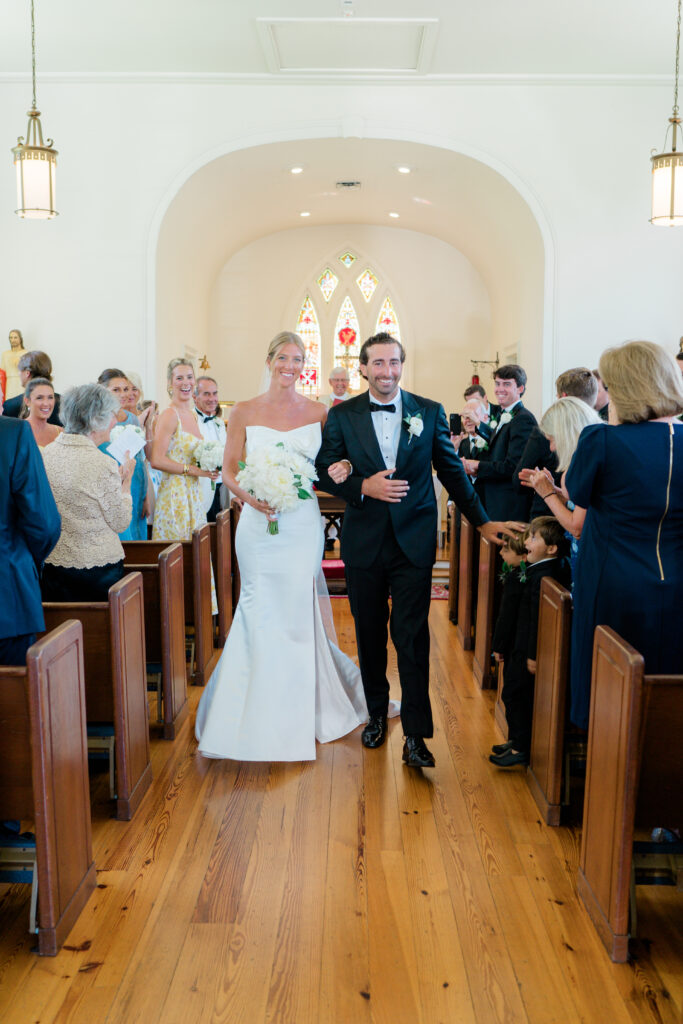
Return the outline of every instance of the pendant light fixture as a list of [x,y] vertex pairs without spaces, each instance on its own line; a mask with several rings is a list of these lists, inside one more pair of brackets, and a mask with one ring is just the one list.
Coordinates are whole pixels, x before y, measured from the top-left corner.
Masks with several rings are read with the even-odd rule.
[[651,157],[652,171],[652,210],[651,223],[660,226],[676,226],[683,225],[683,152],[677,150],[678,136],[680,132],[681,120],[678,103],[679,65],[681,18],[681,0],[678,0],[675,63],[674,99],[673,108],[663,147],[666,151],[669,132],[672,132],[671,151],[655,154]]
[[56,163],[57,153],[50,138],[44,143],[39,111],[36,104],[36,72],[34,0],[31,0],[32,82],[33,86],[32,107],[28,114],[28,124],[26,137],[19,137],[17,146],[12,150],[17,174],[17,198],[18,208],[15,212],[22,218],[37,219],[51,219],[58,215],[55,207]]

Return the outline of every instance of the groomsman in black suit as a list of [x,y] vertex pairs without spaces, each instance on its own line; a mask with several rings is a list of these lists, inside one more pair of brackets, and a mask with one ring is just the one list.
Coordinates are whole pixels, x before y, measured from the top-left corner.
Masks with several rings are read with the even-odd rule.
[[489,449],[485,460],[464,459],[463,464],[468,475],[477,477],[477,489],[488,515],[497,520],[528,521],[531,500],[531,496],[519,493],[513,483],[513,477],[536,421],[532,413],[524,407],[521,400],[526,386],[527,376],[522,367],[515,364],[508,364],[497,369],[494,374],[494,390],[501,412],[489,441]]
[[0,665],[19,665],[25,662],[26,652],[36,638],[36,633],[45,629],[39,580],[40,565],[56,544],[61,533],[61,521],[50,487],[39,450],[28,422],[0,415],[0,534],[2,541],[0,564]]
[[[387,622],[396,648],[402,692],[401,717],[405,738],[403,761],[412,767],[432,767],[435,760],[423,741],[434,734],[428,689],[429,667],[429,615],[432,569],[436,553],[437,509],[431,466],[460,508],[487,538],[496,541],[503,524],[490,522],[454,451],[443,406],[398,388],[406,355],[401,344],[385,332],[366,340],[359,356],[361,372],[368,382],[369,391],[330,409],[316,465],[322,489],[341,496],[347,503],[341,538],[341,556],[344,562],[351,609],[355,622],[360,665],[370,719],[362,734],[362,744],[370,748],[380,747],[386,739],[389,686],[387,678]],[[343,484],[336,484],[326,471],[332,462],[349,461],[352,473]]]

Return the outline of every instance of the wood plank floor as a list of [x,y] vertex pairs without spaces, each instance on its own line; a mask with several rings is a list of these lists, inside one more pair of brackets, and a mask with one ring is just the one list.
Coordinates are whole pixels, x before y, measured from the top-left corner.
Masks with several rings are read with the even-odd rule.
[[[423,773],[402,767],[400,722],[390,724],[390,741],[378,751],[363,750],[358,733],[319,749],[316,763],[266,766],[199,759],[189,721],[175,743],[153,741],[154,784],[132,823],[110,819],[103,778],[94,785],[94,844],[99,886],[58,957],[37,958],[27,933],[28,887],[0,887],[0,1020],[3,1024],[131,1022],[257,1024],[460,1024],[577,1022],[675,1024],[683,1019],[683,900],[669,889],[639,889],[639,941],[629,965],[611,964],[576,896],[578,829],[548,829],[541,823],[521,770],[498,772],[486,760],[495,737],[492,693],[481,693],[472,682],[471,656],[460,649],[443,600],[432,603],[432,680],[437,768]],[[353,628],[346,600],[332,601],[342,648],[353,652]],[[191,690],[193,708],[201,691]]]

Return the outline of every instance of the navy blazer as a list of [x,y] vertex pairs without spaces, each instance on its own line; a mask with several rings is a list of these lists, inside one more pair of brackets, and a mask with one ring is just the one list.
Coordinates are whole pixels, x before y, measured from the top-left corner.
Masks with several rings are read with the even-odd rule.
[[[410,491],[399,503],[390,503],[362,496],[362,480],[386,469],[371,417],[368,392],[346,401],[330,410],[316,464],[320,489],[341,496],[347,503],[341,537],[341,556],[346,565],[358,567],[369,566],[379,552],[384,534],[391,523],[397,541],[406,557],[415,565],[425,567],[433,565],[436,554],[437,508],[432,477],[432,468],[462,512],[476,526],[483,524],[488,518],[453,448],[445,412],[440,404],[402,390],[402,417],[420,415],[423,425],[422,434],[410,436],[406,422],[402,423],[397,454],[395,478],[409,481]],[[335,484],[327,472],[328,466],[342,459],[347,459],[353,464],[353,474],[342,484]]]
[[45,628],[38,573],[39,567],[58,541],[61,530],[61,520],[47,477],[40,452],[28,422],[0,416],[0,594],[0,639],[39,632]]
[[513,478],[529,437],[536,423],[534,415],[521,404],[515,408],[511,421],[499,426],[489,443],[489,450],[480,462],[477,477],[477,490],[491,519],[527,521],[533,495],[525,488],[526,493],[519,493],[513,483]]

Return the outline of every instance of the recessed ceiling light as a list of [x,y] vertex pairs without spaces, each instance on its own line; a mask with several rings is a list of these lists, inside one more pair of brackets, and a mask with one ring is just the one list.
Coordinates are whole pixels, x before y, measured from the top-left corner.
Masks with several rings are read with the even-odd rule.
[[302,211],[300,214],[300,216],[305,218],[310,216],[310,211]]
[[404,166],[398,166],[397,169],[399,173],[403,174],[407,174],[411,173],[411,168],[407,166],[403,165]]
[[399,213],[394,211],[390,211],[388,215],[392,218],[399,218]]
[[299,174],[303,172],[303,167],[299,166],[295,166],[290,169],[290,173],[295,174]]

